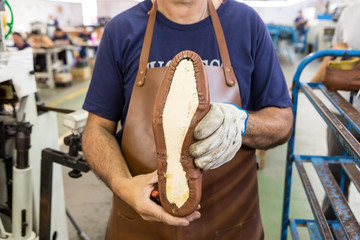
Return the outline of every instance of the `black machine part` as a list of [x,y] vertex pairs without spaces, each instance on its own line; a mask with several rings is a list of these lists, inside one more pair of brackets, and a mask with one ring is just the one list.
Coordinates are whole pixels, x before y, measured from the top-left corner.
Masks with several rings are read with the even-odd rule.
[[[17,128],[17,123],[15,118],[11,116],[7,115],[1,115],[0,118],[0,161],[3,161],[5,165],[6,182],[7,192],[7,199],[6,203],[4,203],[11,213],[12,201],[12,188],[13,156],[12,157],[13,152],[8,149],[12,144],[11,141],[15,139]],[[4,208],[0,206],[0,212],[5,213],[1,210],[4,210]]]
[[29,167],[29,150],[31,146],[30,143],[30,138],[32,127],[32,125],[28,122],[19,122],[17,126],[16,142],[15,147],[17,151],[17,158],[16,167],[19,169],[25,169]]
[[[39,235],[40,239],[50,239],[51,231],[50,233],[51,219],[51,211],[52,189],[52,175],[53,163],[57,163],[62,165],[73,169],[72,173],[73,172],[78,172],[81,177],[81,172],[86,172],[90,171],[90,167],[82,155],[72,156],[70,154],[47,148],[42,151],[41,168],[40,200],[40,222]],[[83,239],[89,239],[83,237],[83,233],[78,235]]]
[[[76,157],[79,156],[79,151],[81,151],[82,150],[81,141],[82,134],[72,134],[64,138],[64,144],[69,147],[68,155],[72,157]],[[77,170],[78,169],[73,169],[68,173],[71,178],[80,178],[82,175],[81,171]]]

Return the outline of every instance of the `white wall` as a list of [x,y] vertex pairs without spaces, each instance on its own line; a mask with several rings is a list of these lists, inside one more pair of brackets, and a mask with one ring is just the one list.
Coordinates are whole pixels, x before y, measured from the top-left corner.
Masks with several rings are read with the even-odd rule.
[[[308,0],[301,3],[296,4],[292,6],[284,8],[264,7],[259,7],[255,8],[255,9],[266,23],[272,23],[289,25],[293,24],[293,22],[297,15],[299,10],[304,7],[311,5],[311,6],[316,5],[325,5],[320,3],[327,1],[325,0]],[[113,17],[120,13],[139,3],[134,0],[97,0],[98,10],[98,17]]]
[[[48,22],[48,16],[52,15],[57,18],[61,27],[64,27],[78,25],[82,25],[82,10],[81,3],[67,3],[50,1],[40,0],[17,0],[13,1],[9,1],[14,13],[14,31],[25,32],[30,32],[30,23],[37,21]],[[62,7],[62,11],[60,14],[57,10],[58,6]]]
[[[329,1],[329,10],[332,11],[334,10],[334,6],[339,5],[349,4],[350,2],[359,1],[359,0],[304,0],[306,1],[296,3],[296,4],[289,6],[280,8],[270,7],[253,7],[258,13],[265,23],[272,23],[277,24],[290,25],[294,24],[294,21],[298,14],[298,11],[302,9],[303,11],[304,18],[310,20],[316,18],[316,15],[319,14],[325,13],[325,4]],[[290,2],[294,0],[286,0]]]
[[[262,7],[264,8],[258,7],[254,8],[258,13],[265,23],[270,23],[286,25],[293,25],[295,19],[298,15],[298,11],[305,8],[312,7],[318,8],[317,5],[324,5],[318,3],[323,1],[315,0],[309,0],[299,3],[290,6],[278,8],[270,7]],[[304,18],[308,19],[312,17],[310,17],[306,16],[306,12],[304,10],[303,12]],[[311,16],[314,17],[316,16]]]
[[111,17],[111,18],[122,12],[135,5],[139,3],[139,2],[132,0],[97,0],[98,12],[98,17]]
[[[329,1],[331,5],[335,3],[345,3],[353,1],[358,1],[360,0],[306,0],[302,1],[294,1],[298,3],[285,7],[278,8],[276,7],[253,7],[259,14],[265,23],[271,23],[287,25],[292,25],[300,9],[312,7],[316,9],[316,14],[325,12],[325,5],[327,1]],[[132,0],[97,0],[98,12],[98,17],[113,17],[120,13],[137,4],[138,4],[138,1]],[[311,16],[307,17],[305,11],[304,12],[305,18],[309,19]],[[290,2],[295,0],[284,0],[285,3],[287,1]]]

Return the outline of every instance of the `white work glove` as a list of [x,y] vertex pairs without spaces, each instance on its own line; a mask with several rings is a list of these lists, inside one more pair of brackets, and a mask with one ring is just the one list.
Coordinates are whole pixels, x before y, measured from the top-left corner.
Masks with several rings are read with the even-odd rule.
[[194,136],[197,141],[190,146],[190,155],[195,158],[195,162],[196,166],[204,170],[214,169],[230,161],[235,155],[240,148],[242,143],[242,137],[246,131],[246,125],[248,117],[248,113],[235,105],[226,103],[211,103],[211,107],[209,111],[201,121],[195,126]]

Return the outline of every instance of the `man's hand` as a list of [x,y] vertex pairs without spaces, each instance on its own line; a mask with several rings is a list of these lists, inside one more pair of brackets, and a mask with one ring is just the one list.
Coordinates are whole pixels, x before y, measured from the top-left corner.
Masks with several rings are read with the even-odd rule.
[[130,172],[116,140],[114,136],[117,123],[103,118],[90,113],[88,119],[87,124],[83,133],[82,141],[84,154],[93,171],[105,182],[114,193],[128,204],[140,214],[143,219],[151,221],[161,222],[176,226],[187,226],[190,222],[200,218],[200,213],[196,211],[188,216],[183,218],[174,217],[170,215],[160,206],[153,202],[150,198],[150,194],[154,188],[154,184],[157,183],[158,179],[156,171],[150,174],[140,175],[133,177]]
[[226,163],[232,159],[240,148],[242,143],[242,135],[244,135],[246,131],[246,123],[248,116],[246,111],[232,104],[222,103],[211,103],[211,107],[209,111],[196,127],[194,132],[194,136],[197,141],[190,146],[190,153],[195,159],[195,164],[200,168],[204,170],[214,169]]
[[151,192],[154,190],[154,184],[158,182],[157,170],[149,174],[143,175],[139,175],[129,179],[123,180],[121,190],[120,197],[131,206],[132,206],[137,213],[146,221],[160,222],[175,226],[188,226],[190,222],[200,218],[200,212],[195,211],[188,216],[184,217],[176,217],[172,216],[165,211],[162,207],[158,205],[150,199]]

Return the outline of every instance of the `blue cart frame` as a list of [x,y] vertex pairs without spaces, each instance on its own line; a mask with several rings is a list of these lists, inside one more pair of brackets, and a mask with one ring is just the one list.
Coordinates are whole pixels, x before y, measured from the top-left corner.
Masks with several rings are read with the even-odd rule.
[[[360,225],[356,220],[348,204],[346,199],[342,193],[344,185],[345,173],[360,191],[360,172],[356,166],[360,166],[360,144],[349,131],[350,127],[360,134],[360,113],[346,100],[336,92],[331,92],[321,83],[304,83],[299,81],[301,73],[306,66],[315,59],[327,56],[333,56],[360,57],[360,50],[322,50],[306,56],[299,65],[293,79],[293,84],[292,97],[293,105],[292,109],[294,118],[292,135],[288,143],[284,190],[283,209],[281,233],[281,239],[286,240],[289,228],[293,239],[299,239],[297,228],[299,226],[308,228],[311,239],[360,239]],[[324,120],[334,133],[347,152],[344,156],[330,157],[326,156],[294,155],[295,137],[296,120],[298,104],[298,96],[300,88]],[[296,166],[310,204],[314,219],[289,219],[292,172],[293,164]],[[327,221],[318,202],[310,181],[303,165],[306,162],[311,162],[317,173],[325,190],[327,196],[337,216],[337,221]],[[344,126],[339,120],[314,93],[312,89],[319,89],[330,101],[347,121],[348,125]],[[342,168],[342,177],[339,186],[332,175],[327,164],[335,162],[341,164]]]

